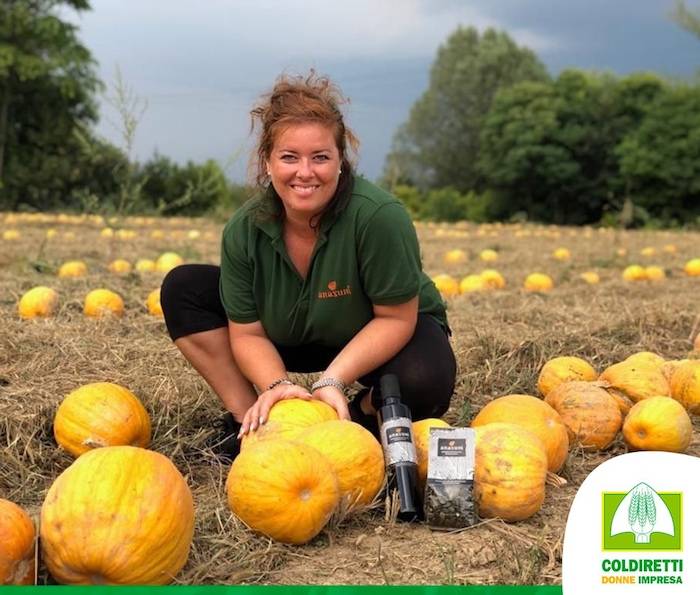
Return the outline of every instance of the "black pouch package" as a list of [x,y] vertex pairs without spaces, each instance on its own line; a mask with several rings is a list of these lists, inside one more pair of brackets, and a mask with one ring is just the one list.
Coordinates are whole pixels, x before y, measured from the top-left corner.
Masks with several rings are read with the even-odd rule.
[[430,432],[427,477],[424,495],[424,508],[426,523],[433,529],[447,530],[466,528],[478,522],[478,513],[473,493],[475,461],[475,431],[470,428],[431,428]]

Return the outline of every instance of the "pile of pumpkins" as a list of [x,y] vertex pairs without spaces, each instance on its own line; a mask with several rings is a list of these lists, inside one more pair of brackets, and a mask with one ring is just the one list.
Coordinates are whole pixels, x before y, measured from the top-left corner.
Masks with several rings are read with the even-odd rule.
[[[151,439],[151,421],[141,401],[129,390],[117,384],[102,382],[83,385],[66,396],[56,411],[53,427],[56,443],[77,459],[52,483],[42,504],[39,527],[41,556],[52,577],[61,584],[168,584],[187,562],[194,531],[194,501],[185,479],[168,457],[148,449]],[[242,439],[241,450],[230,469],[226,485],[227,498],[233,512],[252,529],[283,543],[302,544],[317,536],[337,509],[356,510],[371,503],[385,483],[383,449],[370,431],[353,422],[339,420],[333,407],[316,400],[288,399],[275,404],[262,428]],[[32,584],[35,579],[35,528],[27,513],[10,501],[0,501],[0,584]]]
[[[92,383],[75,389],[60,404],[54,419],[54,435],[59,445],[77,459],[57,477],[48,490],[41,509],[39,525],[41,557],[53,578],[61,584],[168,584],[187,562],[194,531],[194,501],[185,478],[166,456],[148,449],[151,437],[151,421],[140,400],[128,389],[112,383]],[[0,500],[0,584],[33,584],[36,576],[35,531],[31,518],[14,503]]]
[[[608,367],[600,374],[584,359],[572,356],[557,357],[546,362],[540,371],[537,386],[542,398],[523,394],[512,394],[493,399],[481,409],[470,424],[476,431],[475,491],[480,517],[498,517],[508,521],[524,520],[538,512],[544,501],[546,483],[560,485],[562,480],[555,475],[564,467],[571,446],[598,451],[608,448],[621,431],[629,450],[658,450],[683,453],[691,444],[693,427],[689,414],[700,414],[700,359],[668,360],[649,352],[640,352]],[[440,420],[424,420],[414,423],[420,478],[424,483],[427,473],[428,447],[431,427],[448,425]],[[700,338],[695,338],[696,353],[700,354]]]
[[[40,514],[41,556],[54,579],[63,584],[165,584],[171,582],[187,561],[194,531],[194,502],[186,480],[167,457],[149,449],[152,422],[139,399],[126,388],[110,383],[94,383],[77,388],[60,403],[54,421],[54,438],[76,460],[54,481],[46,495]],[[475,497],[480,517],[519,521],[538,513],[545,499],[545,487],[562,468],[572,445],[599,451],[610,446],[621,431],[628,448],[683,452],[690,446],[693,429],[689,414],[700,414],[700,360],[666,360],[653,353],[641,351],[599,373],[585,360],[569,355],[548,360],[540,372],[537,385],[542,397],[514,394],[496,398],[483,407],[471,422],[476,434]],[[242,440],[241,451],[230,467],[225,487],[230,510],[251,529],[283,543],[304,544],[318,534],[338,509],[353,512],[372,503],[385,485],[385,465],[381,445],[369,431],[354,422],[339,420],[334,409],[321,401],[297,398],[280,401],[271,409],[266,423]],[[0,584],[31,584],[36,576],[34,524],[26,513],[10,501],[0,500]],[[421,489],[426,482],[430,428],[448,426],[443,420],[427,419],[412,423]]]

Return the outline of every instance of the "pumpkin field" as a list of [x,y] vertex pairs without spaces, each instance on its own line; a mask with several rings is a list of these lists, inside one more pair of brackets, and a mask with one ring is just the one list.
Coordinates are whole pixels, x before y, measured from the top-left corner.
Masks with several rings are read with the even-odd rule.
[[[226,487],[230,464],[219,461],[213,450],[223,410],[215,395],[169,340],[155,294],[167,269],[180,261],[218,264],[221,222],[203,219],[0,213],[0,497],[21,506],[37,524],[50,487],[75,459],[53,436],[56,410],[68,394],[89,383],[116,383],[137,396],[150,418],[150,448],[175,464],[157,477],[168,497],[189,486],[194,504],[193,539],[184,565],[172,582],[184,584],[561,584],[562,545],[567,515],[578,487],[596,466],[631,449],[619,421],[605,438],[596,433],[589,443],[573,432],[565,461],[547,475],[543,502],[534,514],[516,522],[487,517],[468,529],[436,532],[422,523],[408,524],[396,520],[396,504],[382,495],[353,511],[338,506],[319,535],[301,546],[281,543],[252,530],[230,511]],[[582,359],[611,386],[609,367],[641,352],[670,378],[684,365],[676,360],[700,360],[700,233],[692,231],[636,230],[520,224],[416,223],[425,270],[444,292],[458,367],[456,389],[444,421],[453,426],[469,426],[488,403],[507,395],[529,395],[542,399],[540,372],[547,361],[568,355]],[[679,415],[689,413],[692,430],[682,448],[688,454],[700,457],[700,395],[682,400]],[[33,305],[20,316],[20,301],[27,291],[40,285],[56,291],[45,304],[51,315],[32,317]],[[115,316],[93,316],[85,296],[97,289],[110,290],[97,296],[117,305]],[[79,507],[70,511],[71,524],[60,527],[62,541],[91,530]],[[175,512],[148,520],[154,537],[186,521],[186,513]],[[38,584],[56,582],[40,557],[37,573]],[[118,552],[125,548],[116,531],[104,534],[115,538],[105,551]],[[146,476],[145,468],[125,463],[120,472]],[[98,473],[116,473],[115,468],[92,457]],[[72,275],[61,268],[68,261],[82,261]],[[295,380],[310,386],[315,377],[296,375]],[[591,416],[604,408],[591,398]],[[88,503],[92,494],[84,493],[76,501]]]

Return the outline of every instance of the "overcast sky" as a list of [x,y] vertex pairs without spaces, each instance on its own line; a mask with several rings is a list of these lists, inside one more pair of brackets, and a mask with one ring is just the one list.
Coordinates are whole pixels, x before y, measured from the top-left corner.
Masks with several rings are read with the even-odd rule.
[[[411,105],[427,89],[429,69],[439,45],[460,25],[503,29],[520,44],[534,50],[553,76],[568,67],[610,71],[621,75],[645,69],[676,77],[692,77],[700,68],[700,41],[669,19],[674,0],[354,0],[346,2],[299,0],[91,0],[92,11],[71,18],[80,28],[79,36],[99,63],[99,76],[111,88],[118,67],[134,94],[148,103],[136,132],[135,157],[144,162],[157,151],[182,163],[213,158],[222,163],[231,179],[243,181],[250,145],[248,112],[258,96],[268,90],[278,74],[307,72],[310,66],[331,77],[352,101],[346,109],[348,121],[361,140],[360,171],[372,179],[379,176],[396,127],[406,120]],[[99,133],[123,148],[114,111],[102,100]],[[687,0],[691,9],[700,7],[700,0]]]

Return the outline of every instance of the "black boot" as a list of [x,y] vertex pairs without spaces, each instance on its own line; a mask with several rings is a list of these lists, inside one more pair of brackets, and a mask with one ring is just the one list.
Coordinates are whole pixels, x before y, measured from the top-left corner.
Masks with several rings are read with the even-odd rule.
[[212,449],[221,461],[227,463],[231,463],[240,452],[240,441],[238,438],[238,434],[242,425],[235,420],[231,412],[226,412],[219,421],[219,429],[220,433],[215,442],[211,444]]
[[359,424],[369,431],[379,440],[379,428],[376,414],[367,414],[362,411],[361,406],[361,402],[370,389],[368,388],[363,388],[356,394],[354,398],[349,404],[349,411],[352,421]]

